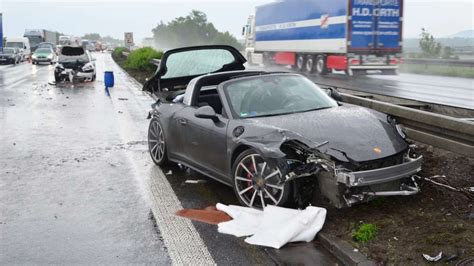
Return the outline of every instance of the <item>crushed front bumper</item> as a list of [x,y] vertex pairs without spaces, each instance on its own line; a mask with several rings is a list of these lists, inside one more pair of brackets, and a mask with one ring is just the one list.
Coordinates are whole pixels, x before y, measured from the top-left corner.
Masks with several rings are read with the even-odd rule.
[[401,164],[389,167],[365,171],[355,172],[349,172],[344,170],[336,171],[337,181],[349,187],[359,187],[375,185],[379,184],[386,183],[397,180],[412,176],[420,171],[422,166],[423,157],[421,156],[417,158],[407,158],[405,162]]

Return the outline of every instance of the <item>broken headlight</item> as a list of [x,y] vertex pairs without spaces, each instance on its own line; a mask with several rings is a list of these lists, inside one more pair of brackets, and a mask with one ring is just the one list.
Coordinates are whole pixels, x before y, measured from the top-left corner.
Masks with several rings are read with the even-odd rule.
[[86,72],[90,72],[93,71],[94,67],[92,63],[88,63],[86,64],[82,67],[82,71]]
[[387,122],[393,126],[394,126],[399,135],[404,139],[406,139],[406,133],[405,133],[403,128],[394,117],[390,116],[387,116]]

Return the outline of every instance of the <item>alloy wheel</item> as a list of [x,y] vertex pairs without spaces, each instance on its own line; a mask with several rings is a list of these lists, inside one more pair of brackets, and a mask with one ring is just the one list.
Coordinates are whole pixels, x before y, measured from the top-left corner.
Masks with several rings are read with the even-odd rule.
[[239,161],[234,174],[235,189],[238,196],[243,203],[249,207],[261,208],[269,204],[272,205],[279,205],[281,204],[285,194],[285,188],[284,184],[278,184],[281,177],[280,169],[271,167],[265,161],[259,154],[251,154],[244,157]]
[[160,163],[162,162],[165,155],[165,143],[164,136],[162,128],[160,124],[157,120],[153,120],[151,123],[149,130],[148,142],[149,146],[150,153],[153,158],[155,162]]

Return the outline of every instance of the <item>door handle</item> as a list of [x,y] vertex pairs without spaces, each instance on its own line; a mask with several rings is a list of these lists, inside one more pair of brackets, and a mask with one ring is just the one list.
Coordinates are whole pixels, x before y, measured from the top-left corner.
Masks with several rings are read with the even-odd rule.
[[186,119],[180,118],[182,119],[178,119],[179,124],[183,125],[181,126],[186,126],[188,122],[187,121]]

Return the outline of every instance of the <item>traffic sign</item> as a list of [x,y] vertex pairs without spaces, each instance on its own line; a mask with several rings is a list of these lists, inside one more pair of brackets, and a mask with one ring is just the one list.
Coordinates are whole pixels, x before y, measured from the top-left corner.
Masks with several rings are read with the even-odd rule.
[[134,45],[133,34],[132,32],[125,32],[125,36],[124,41],[125,39],[125,45],[127,48],[131,48]]

